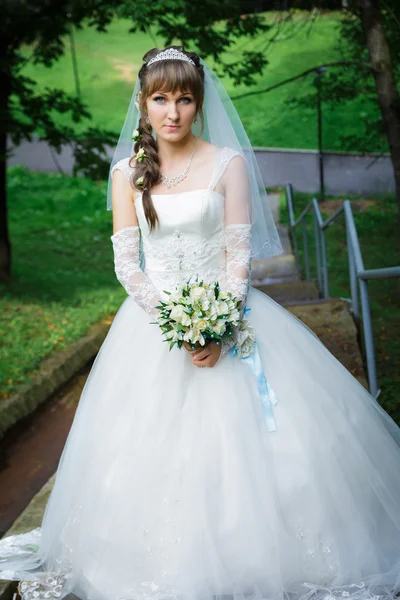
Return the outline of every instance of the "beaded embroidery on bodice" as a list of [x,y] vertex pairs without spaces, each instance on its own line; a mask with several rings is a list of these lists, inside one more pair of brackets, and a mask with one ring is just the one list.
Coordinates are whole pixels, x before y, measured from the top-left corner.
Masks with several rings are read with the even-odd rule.
[[144,214],[140,197],[136,202],[139,225],[142,233],[142,245],[144,257],[144,270],[161,293],[164,289],[171,291],[179,284],[195,276],[209,282],[221,278],[225,270],[225,242],[223,228],[224,197],[220,194],[209,190],[197,190],[190,193],[162,196],[153,196],[153,202],[158,214],[160,226],[150,233]]
[[[224,196],[214,188],[230,159],[239,153],[225,146],[221,151],[220,159],[206,189],[166,194],[152,194],[152,200],[159,219],[159,224],[151,233],[145,217],[141,193],[135,198],[135,205],[141,236],[142,266],[143,270],[163,297],[163,290],[171,291],[178,285],[196,276],[210,283],[218,279],[224,286],[226,259],[225,249],[226,243],[224,228]],[[134,171],[129,165],[129,159],[125,159],[114,166],[123,171],[128,178],[132,177]]]

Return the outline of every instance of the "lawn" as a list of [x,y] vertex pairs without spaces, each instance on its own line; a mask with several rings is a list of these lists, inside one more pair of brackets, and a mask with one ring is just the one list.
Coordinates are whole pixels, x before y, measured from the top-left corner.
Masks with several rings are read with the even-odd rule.
[[[107,34],[98,33],[88,27],[75,33],[78,65],[83,100],[88,104],[93,116],[93,123],[120,133],[144,52],[155,46],[163,48],[163,40],[151,31],[152,37],[144,33],[128,34],[129,21],[119,20],[112,24]],[[291,25],[285,26],[272,43],[267,42],[277,30],[277,13],[264,13],[265,19],[274,26],[271,32],[259,36],[252,40],[239,38],[224,58],[231,62],[246,49],[264,49],[269,63],[263,75],[252,89],[261,90],[323,63],[343,58],[338,49],[338,14],[333,11],[320,15],[312,27],[305,25],[309,21],[307,12],[298,12]],[[301,96],[314,89],[313,76],[309,75],[305,79],[283,86],[274,91],[233,101],[254,146],[315,149],[317,145],[317,119],[315,103],[305,107],[292,108],[286,103],[288,99]],[[353,134],[363,132],[358,118],[361,111],[368,114],[372,109],[358,100],[345,103],[335,111],[325,106],[323,113],[323,127],[324,149],[341,150],[340,134]],[[66,40],[66,55],[50,69],[30,63],[25,67],[24,74],[38,80],[40,88],[56,86],[74,94],[74,84],[69,40]],[[232,98],[250,90],[243,85],[234,88],[226,77],[223,82]],[[30,54],[30,49],[26,48],[26,55]],[[212,60],[206,59],[215,67]]]
[[127,294],[114,276],[112,246],[109,237],[112,233],[111,214],[105,207],[106,183],[96,183],[83,178],[74,178],[57,174],[38,174],[21,167],[12,167],[8,172],[9,214],[13,256],[13,277],[10,285],[0,287],[0,387],[2,398],[6,398],[21,384],[29,381],[45,357],[56,349],[62,349],[81,337],[92,325],[116,311]]
[[[396,279],[370,280],[369,291],[376,356],[378,384],[381,388],[380,403],[400,425],[400,323],[399,319],[400,309],[400,280]],[[394,196],[384,196],[366,199],[352,196],[347,196],[351,201],[365,268],[375,268],[396,266],[400,264],[400,248],[396,241],[398,237],[396,228],[397,208]],[[330,297],[350,297],[350,289],[348,273],[348,260],[344,222],[343,217],[327,230],[327,245],[329,280]],[[316,277],[315,250],[312,219],[310,215],[307,227],[310,250],[311,277]],[[313,196],[295,191],[294,197],[296,218]],[[328,197],[324,203],[320,203],[321,212],[325,217],[331,214],[340,202],[341,199]],[[287,223],[286,201],[283,192],[281,198],[281,221]],[[296,237],[300,251],[301,265],[303,260],[301,230]]]

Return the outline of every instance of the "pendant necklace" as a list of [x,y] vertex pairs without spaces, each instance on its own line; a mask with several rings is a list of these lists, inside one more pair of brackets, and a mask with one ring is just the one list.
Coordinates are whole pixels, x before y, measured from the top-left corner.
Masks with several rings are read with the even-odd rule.
[[197,137],[196,139],[193,151],[189,161],[184,171],[179,175],[172,177],[168,177],[161,173],[161,183],[168,188],[175,187],[179,183],[186,177],[190,167],[195,152],[197,141]]

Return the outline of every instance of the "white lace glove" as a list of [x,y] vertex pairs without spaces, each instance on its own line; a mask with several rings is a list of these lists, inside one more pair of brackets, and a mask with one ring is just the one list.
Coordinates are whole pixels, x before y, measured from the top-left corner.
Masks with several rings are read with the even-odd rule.
[[[241,300],[241,307],[240,316],[243,317],[245,304],[251,277],[251,224],[231,224],[224,228],[226,252],[226,275],[227,291],[230,291],[233,295]],[[222,341],[220,356],[216,364],[220,361],[235,344],[235,334],[231,339]]]
[[159,312],[155,307],[160,304],[160,294],[147,275],[141,270],[140,265],[139,253],[140,231],[138,226],[129,226],[121,229],[111,236],[114,253],[114,260],[115,272],[118,280],[128,293],[146,312],[152,316],[158,316]]

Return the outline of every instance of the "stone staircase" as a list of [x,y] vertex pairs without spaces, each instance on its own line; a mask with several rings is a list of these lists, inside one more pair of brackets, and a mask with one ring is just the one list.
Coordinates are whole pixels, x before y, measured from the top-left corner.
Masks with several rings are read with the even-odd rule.
[[347,303],[337,298],[321,299],[315,282],[302,280],[296,264],[287,229],[279,224],[278,202],[279,198],[278,194],[269,194],[275,221],[278,225],[278,229],[283,249],[283,254],[268,260],[254,260],[252,264],[252,285],[286,308],[313,330],[318,337],[336,358],[367,388],[367,384],[359,342],[358,332]]

